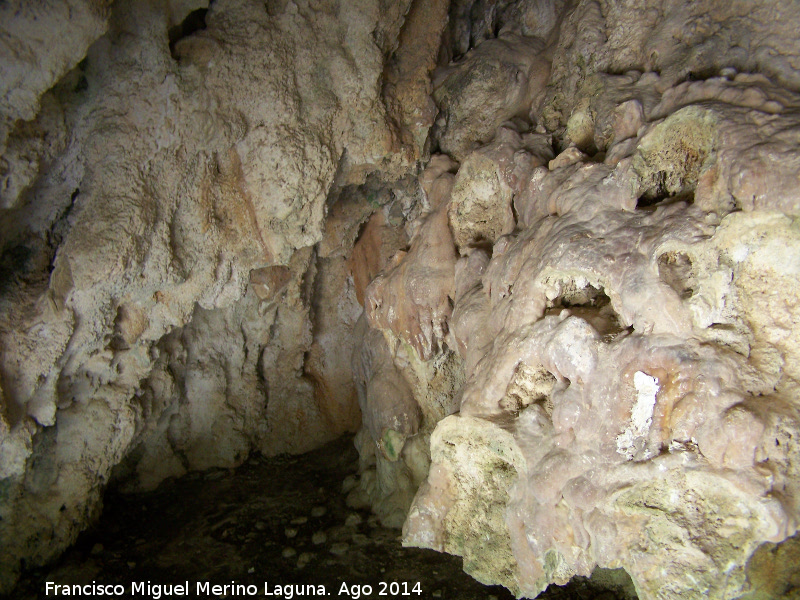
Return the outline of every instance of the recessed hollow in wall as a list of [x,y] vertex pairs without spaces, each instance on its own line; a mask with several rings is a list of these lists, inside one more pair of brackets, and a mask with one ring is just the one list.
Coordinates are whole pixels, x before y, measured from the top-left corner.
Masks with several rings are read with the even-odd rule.
[[663,253],[658,259],[658,269],[661,280],[668,284],[683,299],[690,298],[693,292],[697,282],[692,269],[693,267],[691,258],[685,252],[675,251],[671,251]]
[[12,284],[16,277],[20,277],[28,272],[30,260],[34,252],[27,246],[21,244],[5,249],[0,256],[0,294],[6,291]]
[[179,41],[189,36],[198,31],[205,30],[207,26],[205,19],[208,12],[208,8],[200,8],[189,13],[181,23],[170,28],[168,33],[170,53],[173,59],[179,60],[180,56],[176,50],[176,46]]
[[[637,200],[636,205],[636,209],[645,209],[654,210],[658,207],[662,207],[680,202],[690,205],[694,203],[694,191],[688,190],[672,195],[666,192],[663,187],[659,187],[654,191],[648,191],[641,195]],[[667,177],[662,173],[660,179]]]
[[558,296],[547,301],[547,308],[552,309],[582,307],[602,308],[610,303],[610,298],[606,295],[602,286],[596,287],[589,283],[582,284],[573,280],[568,280],[559,283],[560,290]]
[[114,329],[110,344],[111,348],[117,350],[126,350],[136,343],[148,326],[148,319],[146,313],[138,306],[131,304],[123,304],[118,307],[117,314],[114,323]]
[[632,164],[634,172],[638,175],[638,186],[640,199],[636,207],[642,207],[654,204],[668,198],[694,192],[701,174],[715,161],[717,143],[716,115],[695,105],[679,110],[654,127],[641,139]]
[[556,377],[541,365],[529,365],[521,361],[517,366],[509,383],[504,397],[500,404],[501,408],[510,412],[515,415],[532,404],[541,403],[548,416],[552,415],[553,403],[550,396],[556,383]]
[[559,290],[558,295],[547,302],[546,315],[557,315],[565,309],[575,316],[586,320],[602,337],[615,336],[626,329],[621,325],[621,320],[612,305],[611,300],[602,286],[597,287],[587,282],[580,282],[572,280],[558,282]]

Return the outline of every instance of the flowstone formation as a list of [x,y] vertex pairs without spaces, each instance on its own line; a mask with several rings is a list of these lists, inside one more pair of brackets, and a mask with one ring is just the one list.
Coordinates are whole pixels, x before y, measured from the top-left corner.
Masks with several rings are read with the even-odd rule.
[[[0,180],[2,254],[0,272],[0,592],[10,588],[22,565],[34,566],[56,557],[99,513],[104,487],[111,478],[130,489],[149,489],[167,477],[198,469],[236,466],[254,449],[269,454],[306,451],[359,426],[360,418],[350,367],[353,329],[360,313],[349,258],[360,227],[376,209],[364,182],[402,176],[422,149],[408,145],[432,124],[432,117],[414,119],[414,135],[396,114],[414,116],[407,87],[418,87],[426,62],[401,60],[415,49],[397,47],[410,1],[245,2],[221,0],[121,1],[72,0],[46,3],[4,2],[1,7]],[[390,112],[383,99],[382,75],[390,59],[402,64]]]
[[[433,95],[440,111],[430,137],[435,154],[419,180],[430,208],[418,218],[408,245],[369,286],[365,310],[370,328],[356,360],[367,443],[366,491],[380,515],[388,498],[404,498],[421,462],[416,446],[422,437],[430,467],[404,521],[404,543],[462,555],[465,569],[483,582],[503,584],[519,596],[534,597],[550,585],[605,569],[625,569],[641,598],[791,597],[790,567],[762,560],[765,544],[780,544],[795,534],[800,516],[799,286],[800,240],[797,167],[800,153],[799,45],[791,33],[800,23],[800,8],[794,2],[698,3],[542,2],[453,2],[440,57],[456,59],[435,72]],[[436,404],[450,414],[433,426],[428,417],[432,401],[413,386],[424,364],[433,375],[447,359],[464,378],[452,379],[453,402]]]

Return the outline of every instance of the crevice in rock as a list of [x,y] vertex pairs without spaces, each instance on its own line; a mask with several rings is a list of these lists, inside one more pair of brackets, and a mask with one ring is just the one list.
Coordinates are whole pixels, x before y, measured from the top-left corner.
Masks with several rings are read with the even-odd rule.
[[669,205],[675,203],[682,202],[690,205],[694,203],[694,192],[688,191],[676,194],[669,194],[664,187],[664,182],[666,178],[666,174],[662,172],[656,175],[655,179],[660,182],[654,190],[645,193],[636,200],[636,209],[654,210],[656,207]]
[[610,300],[602,286],[598,287],[588,283],[582,287],[573,280],[560,282],[560,292],[556,298],[548,299],[545,316],[556,316],[566,309],[570,314],[583,319],[589,323],[601,336],[610,339],[624,331],[620,318],[614,309]]
[[691,297],[697,282],[692,269],[692,260],[685,252],[675,251],[663,253],[658,259],[658,269],[660,278],[672,288],[683,300]]
[[548,299],[547,305],[548,309],[555,310],[580,308],[578,307],[600,309],[610,304],[610,300],[602,287],[597,287],[588,283],[582,287],[573,280],[569,280],[560,284],[560,292],[556,298]]
[[190,36],[198,31],[205,30],[207,27],[205,19],[208,12],[209,8],[198,8],[189,13],[181,23],[170,28],[168,32],[169,46],[170,54],[177,62],[180,58],[180,54],[176,51],[176,46],[181,40]]

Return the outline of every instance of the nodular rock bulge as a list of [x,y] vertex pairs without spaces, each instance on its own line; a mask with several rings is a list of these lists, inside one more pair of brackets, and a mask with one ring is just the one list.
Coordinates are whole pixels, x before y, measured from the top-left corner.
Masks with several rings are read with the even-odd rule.
[[462,555],[466,572],[526,597],[598,569],[625,569],[641,598],[777,598],[800,586],[794,541],[800,515],[800,5],[793,0],[699,1],[657,0],[118,0],[8,0],[0,5],[0,593],[10,591],[22,570],[54,559],[98,516],[106,485],[141,491],[187,471],[239,465],[250,453],[302,453],[355,430],[361,476],[348,498],[352,506],[370,506],[386,525],[403,528],[404,543]]

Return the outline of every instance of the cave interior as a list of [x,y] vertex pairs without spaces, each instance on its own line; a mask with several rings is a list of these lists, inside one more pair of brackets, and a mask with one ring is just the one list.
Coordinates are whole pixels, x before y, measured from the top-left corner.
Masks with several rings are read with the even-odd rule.
[[350,597],[763,600],[800,598],[800,115],[800,2],[782,0],[0,0],[0,596],[24,599],[53,595]]

